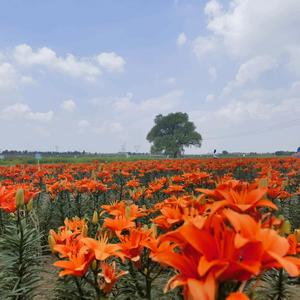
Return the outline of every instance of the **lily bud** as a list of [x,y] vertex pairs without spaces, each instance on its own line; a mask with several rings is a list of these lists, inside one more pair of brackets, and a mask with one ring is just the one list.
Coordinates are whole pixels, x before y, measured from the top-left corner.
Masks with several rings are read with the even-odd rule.
[[130,219],[131,213],[131,209],[129,205],[126,205],[125,210],[125,217],[127,220]]
[[295,229],[295,231],[294,232],[298,243],[300,243],[300,229]]
[[17,209],[23,206],[24,204],[24,190],[22,189],[18,189],[16,195],[15,202],[16,200],[16,207]]
[[284,221],[280,229],[280,233],[286,234],[290,234],[291,230],[291,223],[287,220],[285,221]]
[[145,233],[148,229],[148,227],[145,223],[142,228],[142,229]]
[[50,234],[48,237],[48,242],[50,249],[53,254],[57,251],[54,250],[54,246],[56,245],[56,242],[53,236]]
[[156,238],[157,236],[157,225],[154,223],[152,223],[151,228],[153,237]]
[[99,219],[97,211],[95,210],[93,214],[92,220],[92,224],[96,225],[98,223]]
[[259,181],[259,188],[267,188],[268,186],[268,179],[266,178],[261,178]]
[[83,237],[87,237],[88,235],[88,226],[85,224],[82,229],[82,235]]
[[95,271],[98,269],[98,262],[95,260],[94,259],[91,265],[92,270]]
[[28,203],[26,207],[28,212],[32,211],[33,207],[33,199],[31,199]]

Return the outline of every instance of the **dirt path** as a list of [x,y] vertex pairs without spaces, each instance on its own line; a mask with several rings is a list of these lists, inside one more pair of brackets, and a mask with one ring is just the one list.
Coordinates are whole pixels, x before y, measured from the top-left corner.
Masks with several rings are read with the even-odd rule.
[[57,269],[53,265],[55,258],[50,256],[50,257],[46,259],[43,269],[44,269],[48,272],[43,273],[42,275],[41,284],[38,295],[33,299],[35,300],[47,300],[54,299],[53,297],[53,293],[58,274]]

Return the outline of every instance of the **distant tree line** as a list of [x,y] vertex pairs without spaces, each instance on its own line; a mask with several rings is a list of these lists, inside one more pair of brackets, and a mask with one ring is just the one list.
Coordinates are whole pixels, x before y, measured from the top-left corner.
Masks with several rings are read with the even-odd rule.
[[84,151],[68,151],[64,152],[48,151],[31,151],[25,150],[21,151],[15,150],[5,150],[1,152],[2,155],[9,156],[34,156],[38,153],[44,156],[77,156],[84,155],[87,153]]
[[0,153],[0,154],[5,156],[6,157],[14,157],[18,156],[21,157],[33,157],[37,154],[39,154],[43,157],[60,157],[65,156],[63,157],[78,156],[76,157],[83,156],[104,156],[119,155],[123,155],[127,154],[131,156],[140,156],[149,155],[149,153],[124,152],[114,153],[103,153],[97,152],[75,151],[65,151],[61,152],[55,151],[34,151],[22,150],[24,151],[16,150],[5,150],[1,152]]
[[288,151],[276,151],[275,154],[277,156],[289,156],[295,153],[296,152]]

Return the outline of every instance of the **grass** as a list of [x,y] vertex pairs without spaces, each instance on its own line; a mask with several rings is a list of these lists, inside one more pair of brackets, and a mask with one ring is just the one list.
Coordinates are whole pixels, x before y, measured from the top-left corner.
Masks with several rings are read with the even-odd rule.
[[[95,161],[105,162],[120,161],[129,161],[144,160],[163,159],[167,158],[163,156],[141,155],[132,155],[128,157],[124,155],[113,154],[111,155],[91,155],[69,156],[61,155],[63,156],[43,156],[39,161],[40,164],[45,164],[68,163],[89,163]],[[20,164],[36,164],[39,162],[32,156],[22,156],[10,156],[6,157],[0,161],[0,165],[5,166]],[[255,157],[259,158],[275,157],[275,154],[266,154],[246,155],[246,157]],[[187,155],[183,158],[212,158],[212,155]],[[218,155],[219,158],[232,158],[243,157],[240,155],[231,154],[227,155]]]
[[[155,156],[145,155],[135,155],[127,157],[124,155],[83,155],[81,156],[48,156],[42,157],[39,161],[40,164],[45,164],[68,163],[89,163],[95,161],[105,162],[118,161],[131,161],[142,160],[159,159]],[[33,157],[27,156],[10,156],[0,160],[0,165],[7,166],[7,165],[26,164],[36,164],[39,162]]]

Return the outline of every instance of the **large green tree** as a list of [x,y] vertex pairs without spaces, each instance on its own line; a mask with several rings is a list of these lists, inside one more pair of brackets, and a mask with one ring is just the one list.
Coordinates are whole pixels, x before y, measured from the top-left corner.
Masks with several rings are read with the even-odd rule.
[[159,153],[169,155],[176,157],[180,156],[184,152],[184,147],[195,146],[200,147],[202,139],[201,135],[197,132],[194,123],[189,120],[188,114],[180,112],[172,113],[165,116],[160,114],[156,116],[154,122],[155,124],[148,134],[146,139],[152,144],[151,149],[151,153]]

